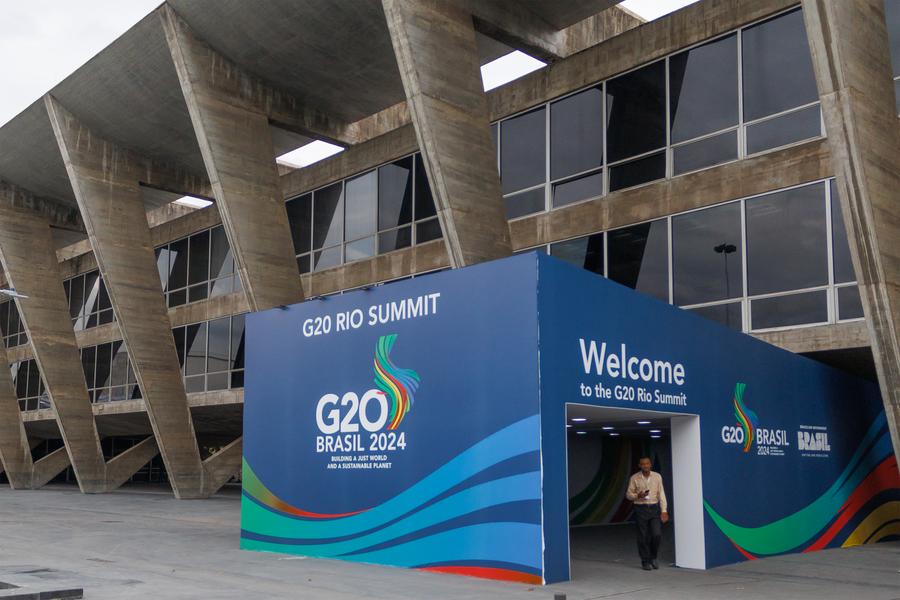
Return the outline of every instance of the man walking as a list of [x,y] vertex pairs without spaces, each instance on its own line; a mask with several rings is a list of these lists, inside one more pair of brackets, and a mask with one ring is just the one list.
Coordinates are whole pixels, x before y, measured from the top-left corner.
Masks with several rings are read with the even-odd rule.
[[637,528],[637,542],[643,570],[659,569],[657,556],[661,538],[661,524],[668,522],[667,501],[663,485],[662,477],[659,473],[652,471],[652,463],[650,457],[642,457],[639,461],[640,471],[631,477],[626,492],[626,498],[634,504],[634,511]]

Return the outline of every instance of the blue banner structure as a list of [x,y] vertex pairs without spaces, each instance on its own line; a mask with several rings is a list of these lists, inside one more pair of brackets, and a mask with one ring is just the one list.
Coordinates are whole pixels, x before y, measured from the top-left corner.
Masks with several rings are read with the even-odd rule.
[[[673,461],[689,462],[674,477],[697,475],[696,503],[676,491],[676,556],[696,556],[688,566],[714,566],[757,557],[899,538],[900,484],[877,386],[735,332],[544,255],[530,254],[248,315],[241,548],[326,557],[533,583],[550,583],[569,579],[565,409],[569,403],[657,411],[673,416]],[[687,445],[675,444],[675,422],[683,415],[700,426],[678,426]],[[684,458],[694,430],[699,460]]]

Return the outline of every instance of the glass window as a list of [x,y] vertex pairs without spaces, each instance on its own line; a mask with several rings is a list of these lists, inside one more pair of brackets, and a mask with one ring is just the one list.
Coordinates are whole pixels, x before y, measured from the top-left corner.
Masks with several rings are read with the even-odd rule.
[[28,375],[29,363],[34,362],[30,360],[17,363],[15,367],[15,376],[16,394],[18,399],[27,398],[28,394]]
[[533,186],[545,182],[546,138],[546,117],[545,108],[542,108],[511,118],[501,122],[501,171],[502,189],[505,194]]
[[191,285],[208,281],[209,277],[209,231],[205,231],[192,235],[189,239],[189,274],[188,283]]
[[383,166],[378,169],[378,229],[383,230],[410,223],[412,219],[413,177],[413,162],[412,157],[408,157]]
[[340,182],[314,192],[313,223],[313,248],[317,249],[338,244],[342,241],[343,207],[343,184]]
[[123,341],[116,341],[112,343],[112,363],[111,370],[110,385],[115,386],[122,386],[127,383],[128,369],[128,354]]
[[608,277],[612,280],[665,301],[669,299],[668,280],[668,236],[666,219],[659,220],[612,231],[607,233],[608,268]]
[[317,271],[339,266],[341,263],[341,246],[336,246],[327,249],[316,251],[313,255],[314,262],[313,269]]
[[214,320],[208,322],[208,357],[207,372],[215,372],[228,370],[230,365],[230,354],[229,345],[231,336],[230,331],[230,317],[227,317]]
[[818,100],[818,95],[802,12],[797,10],[742,30],[742,43],[744,113],[746,121],[750,121]]
[[709,167],[733,160],[738,159],[737,130],[709,137],[673,148],[673,173],[677,175]]
[[412,242],[412,227],[404,227],[380,233],[378,237],[378,253],[385,253],[410,246]]
[[738,103],[737,35],[733,34],[724,38],[672,56],[669,60],[671,143],[681,142],[736,125],[738,121]]
[[436,215],[436,209],[421,154],[417,153],[415,157],[415,220],[422,220]]
[[826,290],[751,300],[752,329],[756,330],[827,322],[828,318]]
[[173,329],[173,335],[176,351],[180,365],[183,369],[185,362],[185,327],[180,327]]
[[613,162],[663,147],[666,143],[665,61],[659,61],[606,82],[607,84],[607,146],[608,162]]
[[864,318],[864,313],[858,286],[854,286],[842,287],[837,289],[839,319],[842,320]]
[[97,345],[96,363],[95,387],[100,388],[109,386],[110,382],[112,352],[112,343]]
[[345,192],[345,239],[349,241],[373,235],[377,231],[376,218],[377,211],[378,177],[376,170],[347,180]]
[[674,303],[680,306],[704,303],[743,296],[741,203],[735,202],[729,204],[679,215],[672,218],[672,230]]
[[891,57],[894,77],[900,76],[900,3],[895,0],[885,0],[884,4],[887,29],[890,45]]
[[28,382],[27,393],[28,397],[37,397],[40,393],[41,377],[38,366],[35,360],[28,360]]
[[376,237],[372,236],[346,244],[345,253],[345,263],[372,257],[376,254]]
[[831,193],[831,209],[833,242],[832,246],[833,258],[834,279],[835,283],[841,283],[855,281],[856,277],[853,265],[845,226],[835,180],[829,182]]
[[746,200],[749,294],[754,295],[785,291],[828,284],[824,184],[819,183]]
[[95,380],[96,347],[84,347],[81,352],[82,363],[86,384],[89,389],[93,389]]
[[100,280],[99,271],[95,270],[85,274],[85,303],[83,315],[88,316],[88,323],[86,327],[96,326],[96,322],[91,322],[89,315],[97,312],[99,308],[99,296]]
[[167,245],[155,249],[155,253],[158,271],[160,277],[161,285],[163,292],[168,291],[169,263],[169,249]]
[[291,231],[295,254],[302,254],[310,251],[311,247],[312,225],[312,194],[306,194],[286,202],[286,208]]
[[245,315],[241,314],[232,317],[231,343],[230,347],[231,355],[231,367],[235,369],[244,369],[244,346],[245,324]]
[[603,232],[566,241],[550,244],[550,255],[561,259],[599,275],[604,275],[604,245]]
[[442,231],[439,220],[435,218],[430,220],[419,223],[416,226],[416,243],[421,244],[433,240],[440,239],[442,236]]
[[603,176],[602,172],[597,172],[592,174],[557,183],[553,185],[553,207],[560,207],[580,201],[598,197],[602,195],[603,191]]
[[602,86],[599,85],[552,103],[550,109],[550,141],[551,179],[557,179],[596,168],[603,165],[603,104]]
[[742,331],[742,307],[740,302],[721,304],[688,309],[693,313],[723,325],[737,331]]
[[609,168],[609,191],[611,192],[635,186],[664,178],[666,173],[666,162],[665,153],[663,152],[621,164]]
[[211,237],[210,264],[210,278],[214,279],[234,273],[234,261],[232,252],[224,229],[221,225],[212,229],[210,233]]
[[528,191],[505,197],[507,219],[512,219],[543,211],[546,203],[545,196],[545,187],[540,187]]
[[170,262],[169,269],[169,290],[184,288],[187,284],[188,260],[188,239],[186,238],[171,243],[169,246]]
[[186,327],[186,342],[185,375],[192,375],[205,373],[206,367],[206,343],[207,323],[193,324]]
[[771,119],[754,124],[747,127],[746,135],[747,153],[752,154],[821,136],[821,119],[819,106],[815,105]]

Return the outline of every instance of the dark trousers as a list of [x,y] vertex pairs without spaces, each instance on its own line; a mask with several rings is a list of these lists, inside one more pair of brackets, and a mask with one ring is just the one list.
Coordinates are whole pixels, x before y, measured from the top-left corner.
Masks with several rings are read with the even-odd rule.
[[647,562],[657,559],[657,555],[661,538],[661,523],[660,516],[661,512],[658,504],[652,505],[634,505],[634,513],[636,525],[638,550],[642,562]]

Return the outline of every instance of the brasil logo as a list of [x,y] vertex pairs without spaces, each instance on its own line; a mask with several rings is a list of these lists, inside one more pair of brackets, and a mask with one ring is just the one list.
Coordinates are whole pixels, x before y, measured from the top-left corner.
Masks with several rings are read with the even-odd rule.
[[374,381],[378,389],[385,393],[390,401],[387,429],[392,430],[397,428],[414,403],[414,398],[413,394],[417,389],[420,382],[420,377],[417,372],[411,369],[396,367],[389,357],[397,338],[397,333],[379,337],[376,347],[374,362]]
[[743,431],[743,452],[748,453],[755,436],[756,429],[758,428],[758,418],[755,412],[746,407],[743,401],[743,396],[746,386],[744,383],[737,383],[735,389],[733,401],[734,409],[734,415]]

